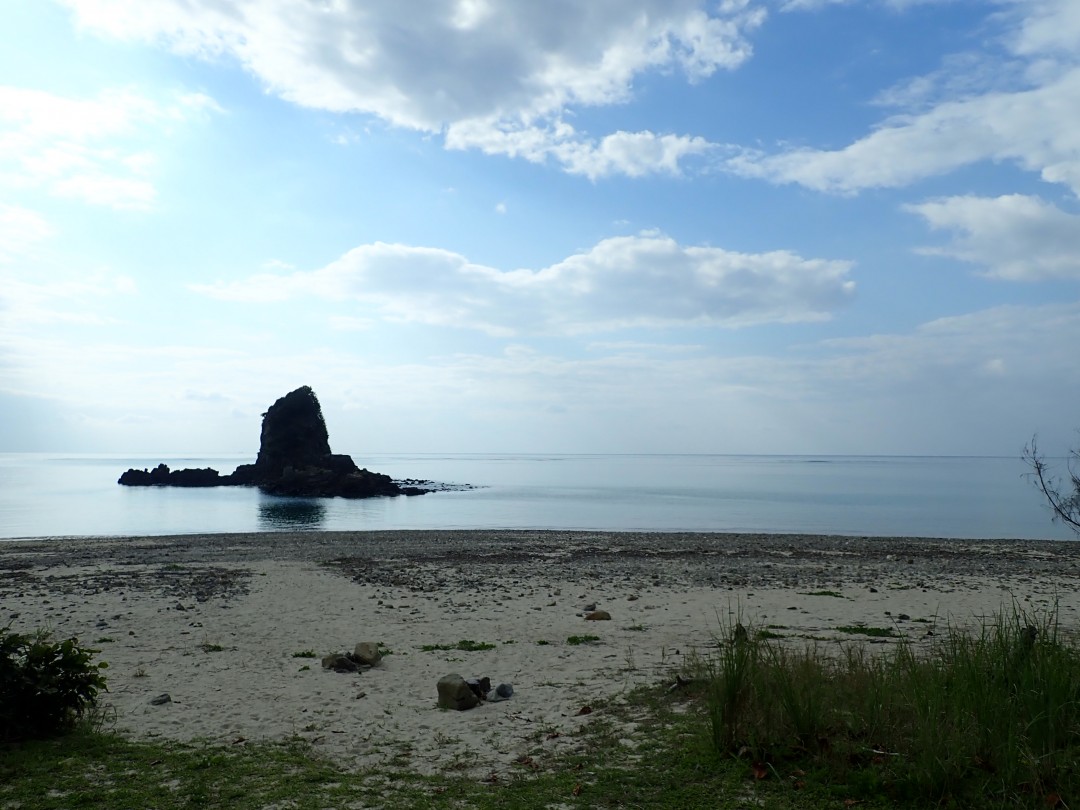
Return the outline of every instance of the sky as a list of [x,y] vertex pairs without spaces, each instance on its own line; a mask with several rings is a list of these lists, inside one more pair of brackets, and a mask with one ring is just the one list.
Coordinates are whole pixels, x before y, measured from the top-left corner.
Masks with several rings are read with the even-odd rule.
[[0,451],[203,454],[257,451],[261,415],[275,399],[304,384],[316,390],[335,452],[363,453],[689,453],[1018,455],[1034,434],[1051,454],[1077,444],[1080,419],[1080,3],[1071,0],[44,0],[0,0]]

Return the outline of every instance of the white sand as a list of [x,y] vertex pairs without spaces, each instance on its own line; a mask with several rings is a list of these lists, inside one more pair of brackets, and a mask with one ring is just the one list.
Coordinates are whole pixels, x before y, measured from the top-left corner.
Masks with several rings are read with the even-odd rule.
[[[0,619],[20,632],[48,626],[59,637],[75,636],[101,650],[98,657],[109,662],[107,703],[117,730],[138,738],[203,739],[222,744],[301,737],[347,767],[389,763],[424,772],[453,769],[479,774],[508,769],[516,758],[575,744],[574,730],[602,715],[579,715],[579,710],[643,684],[668,679],[688,654],[706,654],[735,619],[797,640],[811,636],[823,644],[852,643],[856,637],[835,630],[843,625],[891,626],[921,641],[935,622],[969,624],[1006,606],[1045,609],[1057,602],[1064,627],[1074,628],[1080,603],[1074,565],[1066,576],[1034,576],[1006,565],[993,574],[908,575],[901,560],[891,576],[873,573],[845,583],[842,572],[829,571],[827,587],[843,596],[809,595],[816,587],[702,585],[667,576],[675,564],[658,558],[649,577],[622,575],[564,578],[566,570],[537,559],[506,573],[485,569],[481,580],[417,591],[409,578],[438,568],[428,560],[419,569],[402,563],[398,585],[357,581],[312,559],[215,561],[214,568],[249,574],[246,594],[178,595],[152,585],[168,570],[159,559],[119,560],[104,552],[97,560],[37,558],[33,568],[16,568],[7,581],[0,579]],[[460,713],[436,708],[436,681],[448,672],[513,684],[513,698]],[[359,641],[375,641],[392,651],[377,667],[357,675],[322,670],[319,657],[332,652],[350,652]],[[421,651],[423,645],[452,644],[464,639],[497,645],[487,652]],[[611,613],[611,621],[586,621],[580,613],[587,602]],[[586,633],[601,637],[598,642],[572,646],[566,639]],[[14,544],[3,544],[0,562],[15,560]],[[170,703],[151,705],[152,697],[169,693]],[[201,563],[185,563],[184,573],[200,570]],[[311,649],[319,659],[293,657]],[[111,573],[125,578],[100,584]],[[444,569],[452,576],[460,560]]]

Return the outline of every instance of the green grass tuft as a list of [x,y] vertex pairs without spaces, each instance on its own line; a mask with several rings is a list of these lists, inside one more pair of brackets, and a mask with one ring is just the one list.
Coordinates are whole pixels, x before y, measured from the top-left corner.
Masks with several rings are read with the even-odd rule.
[[[883,655],[872,655],[861,645],[844,646],[841,656],[817,646],[794,649],[762,641],[721,645],[709,679],[708,710],[714,746],[722,754],[775,769],[797,769],[845,797],[876,801],[966,807],[1070,806],[1080,795],[1080,650],[1062,643],[1055,615],[1034,618],[1018,610],[996,617],[973,635],[952,627],[924,654],[902,639]],[[887,636],[880,628],[851,627],[847,632]]]
[[468,640],[462,640],[453,645],[436,644],[430,645],[422,645],[420,649],[425,652],[440,651],[456,651],[475,652],[495,649],[496,645],[491,643]]
[[572,635],[567,638],[567,644],[575,646],[599,641],[600,637],[595,635],[586,634],[582,635]]

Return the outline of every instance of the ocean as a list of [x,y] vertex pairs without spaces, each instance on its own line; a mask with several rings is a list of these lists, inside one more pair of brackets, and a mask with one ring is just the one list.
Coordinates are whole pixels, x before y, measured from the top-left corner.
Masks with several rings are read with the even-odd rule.
[[312,530],[466,529],[515,529],[693,531],[969,538],[1075,539],[1073,532],[1051,521],[1044,499],[1025,476],[1027,469],[1019,458],[962,457],[499,454],[380,454],[354,458],[360,466],[398,478],[416,478],[477,485],[475,489],[404,497],[357,500],[278,498],[247,488],[171,489],[120,487],[115,481],[125,469],[166,463],[172,468],[213,466],[225,474],[251,456],[174,457],[42,454],[0,454],[0,538],[144,535]]

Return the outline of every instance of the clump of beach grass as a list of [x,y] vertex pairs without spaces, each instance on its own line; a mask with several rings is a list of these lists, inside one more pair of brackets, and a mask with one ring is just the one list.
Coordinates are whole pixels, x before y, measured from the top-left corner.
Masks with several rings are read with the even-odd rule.
[[1080,798],[1080,651],[1061,637],[1056,609],[1034,616],[1017,607],[985,620],[974,632],[952,626],[921,650],[903,637],[885,652],[871,653],[862,643],[844,642],[837,651],[816,644],[800,647],[788,646],[751,633],[721,644],[709,665],[706,703],[713,744],[719,753],[749,762],[756,772],[783,769],[841,788],[843,794],[868,799],[984,806],[1053,806]]

